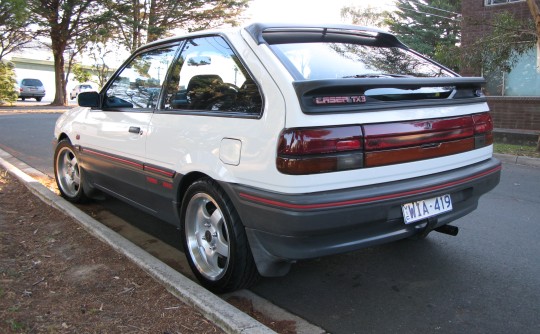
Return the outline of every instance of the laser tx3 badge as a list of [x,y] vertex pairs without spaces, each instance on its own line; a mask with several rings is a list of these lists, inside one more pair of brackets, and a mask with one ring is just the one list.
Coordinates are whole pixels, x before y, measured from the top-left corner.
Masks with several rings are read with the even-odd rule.
[[314,104],[318,105],[337,104],[357,104],[366,103],[366,96],[364,95],[358,95],[356,96],[330,96],[314,97],[313,100]]

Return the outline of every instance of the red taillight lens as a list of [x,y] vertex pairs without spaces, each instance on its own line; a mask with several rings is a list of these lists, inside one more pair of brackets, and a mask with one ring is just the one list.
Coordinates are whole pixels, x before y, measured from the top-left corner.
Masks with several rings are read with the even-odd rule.
[[488,113],[481,113],[483,114],[479,114],[473,115],[474,126],[475,134],[481,134],[494,131],[493,130],[493,122],[490,114]]
[[278,154],[293,155],[323,154],[362,149],[362,134],[360,126],[349,126],[347,127],[324,128],[304,129],[288,129],[284,130],[281,136],[278,148]]
[[473,122],[470,116],[452,118],[394,123],[372,124],[364,126],[364,131],[367,151],[374,150],[392,149],[456,140],[471,137],[473,136]]
[[483,113],[477,114],[472,116],[474,124],[475,142],[475,148],[479,148],[487,146],[493,144],[493,122],[490,113]]
[[299,129],[287,129],[282,132],[278,145],[278,156],[276,161],[278,170],[285,174],[300,175],[320,173],[353,169],[362,167],[363,156],[362,131],[360,126],[346,126],[344,127],[334,127]]

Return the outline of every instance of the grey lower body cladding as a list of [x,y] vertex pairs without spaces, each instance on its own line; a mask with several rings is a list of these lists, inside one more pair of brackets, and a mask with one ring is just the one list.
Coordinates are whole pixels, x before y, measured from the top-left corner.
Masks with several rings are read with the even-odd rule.
[[480,196],[491,190],[500,182],[501,163],[493,158],[476,164],[447,172],[412,179],[384,184],[317,193],[294,195],[284,195],[238,185],[222,184],[233,201],[246,228],[249,241],[258,269],[263,276],[279,276],[287,273],[291,262],[299,260],[353,251],[362,248],[406,238],[418,233],[423,233],[428,225],[426,219],[410,224],[405,224],[401,208],[404,203],[450,194],[454,209],[430,219],[429,228],[433,229],[449,223],[467,214],[476,209]]

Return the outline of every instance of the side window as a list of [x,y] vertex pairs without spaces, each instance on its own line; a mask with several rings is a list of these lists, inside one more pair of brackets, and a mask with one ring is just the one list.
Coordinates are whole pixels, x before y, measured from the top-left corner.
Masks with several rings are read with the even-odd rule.
[[262,99],[258,87],[228,43],[222,37],[216,36],[189,39],[180,56],[172,67],[171,74],[166,85],[165,99],[163,108],[167,110],[185,110],[202,111],[233,112],[249,114],[260,114],[262,105]]
[[121,108],[146,109],[154,108],[157,104],[162,85],[167,73],[168,68],[174,57],[178,45],[170,45],[141,53],[136,56],[127,64],[117,76],[107,90],[104,103],[104,108],[110,109]]

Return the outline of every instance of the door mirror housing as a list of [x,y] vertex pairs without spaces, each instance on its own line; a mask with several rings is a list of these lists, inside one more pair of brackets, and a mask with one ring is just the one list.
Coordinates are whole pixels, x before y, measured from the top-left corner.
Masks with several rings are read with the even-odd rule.
[[88,107],[95,108],[99,107],[100,103],[100,95],[96,92],[83,92],[78,95],[78,105],[82,107]]

